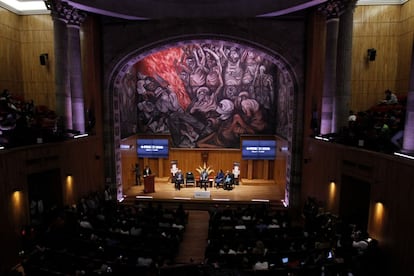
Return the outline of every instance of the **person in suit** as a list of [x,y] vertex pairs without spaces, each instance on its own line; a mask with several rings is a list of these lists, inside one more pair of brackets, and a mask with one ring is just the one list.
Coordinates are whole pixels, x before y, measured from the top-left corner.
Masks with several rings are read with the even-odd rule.
[[224,178],[224,183],[223,185],[225,190],[231,190],[232,188],[233,183],[234,179],[234,177],[232,173],[228,170],[227,170],[225,175]]
[[175,175],[175,188],[176,190],[180,190],[181,186],[184,182],[184,178],[183,174],[181,170],[178,170],[176,174]]
[[144,177],[148,176],[152,174],[152,173],[150,168],[147,164],[143,172],[143,175]]
[[223,170],[220,169],[217,174],[215,178],[215,185],[217,189],[220,186],[224,179],[224,175]]
[[208,177],[208,172],[205,170],[203,170],[200,177],[200,184],[201,190],[203,187],[206,191],[207,190],[208,180],[209,182]]

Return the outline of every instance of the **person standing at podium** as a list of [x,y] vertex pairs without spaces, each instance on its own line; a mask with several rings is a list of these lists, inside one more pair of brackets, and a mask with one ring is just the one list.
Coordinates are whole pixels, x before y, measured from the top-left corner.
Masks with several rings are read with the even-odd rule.
[[152,174],[150,167],[147,165],[146,165],[143,172],[143,177],[146,177]]

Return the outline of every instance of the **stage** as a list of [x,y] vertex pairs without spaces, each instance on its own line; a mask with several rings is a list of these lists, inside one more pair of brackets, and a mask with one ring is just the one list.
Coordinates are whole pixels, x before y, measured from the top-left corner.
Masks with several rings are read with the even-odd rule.
[[265,203],[275,207],[283,207],[282,201],[285,195],[285,184],[280,184],[270,180],[263,180],[259,179],[253,180],[241,180],[238,185],[234,185],[233,190],[225,190],[221,188],[210,187],[206,190],[193,186],[186,187],[183,184],[181,190],[175,190],[174,184],[170,182],[168,177],[161,178],[155,176],[154,192],[145,194],[144,189],[143,181],[141,181],[142,185],[134,185],[124,188],[124,202],[132,202],[136,203],[141,201],[146,202],[150,201],[157,202],[162,202],[172,204],[185,204],[187,208],[195,207],[199,210],[201,205],[209,206],[219,204],[245,204],[256,203],[261,204]]

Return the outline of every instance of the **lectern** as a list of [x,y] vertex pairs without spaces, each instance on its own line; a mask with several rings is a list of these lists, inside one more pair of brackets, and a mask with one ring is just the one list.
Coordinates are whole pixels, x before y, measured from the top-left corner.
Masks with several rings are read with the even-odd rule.
[[149,175],[145,177],[144,178],[144,193],[154,193],[155,191],[154,187],[155,177],[154,175]]

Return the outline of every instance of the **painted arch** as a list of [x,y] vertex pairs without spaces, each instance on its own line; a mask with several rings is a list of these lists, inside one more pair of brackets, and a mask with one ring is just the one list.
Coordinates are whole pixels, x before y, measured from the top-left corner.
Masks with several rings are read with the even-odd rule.
[[136,134],[166,134],[171,136],[172,147],[183,148],[240,148],[240,135],[278,135],[285,138],[290,137],[288,130],[293,121],[291,113],[296,80],[290,66],[282,56],[250,45],[222,40],[192,40],[172,43],[143,52],[128,55],[128,59],[118,66],[113,82],[115,135],[120,139]]

